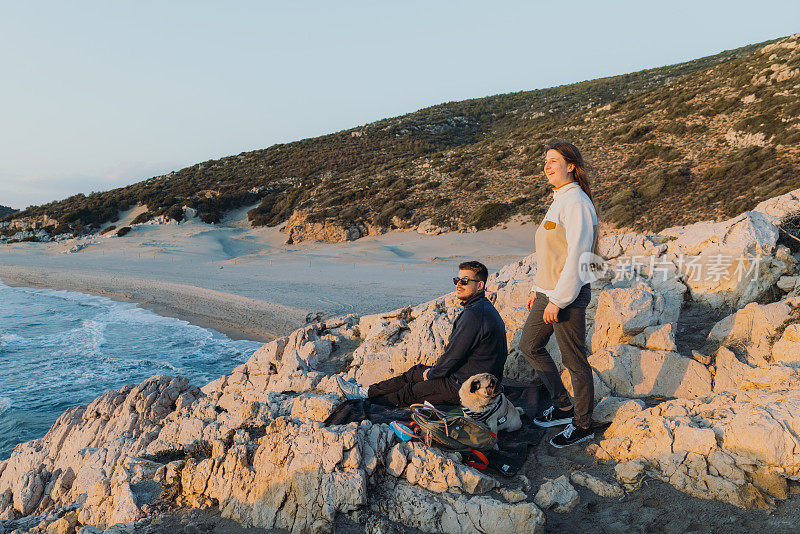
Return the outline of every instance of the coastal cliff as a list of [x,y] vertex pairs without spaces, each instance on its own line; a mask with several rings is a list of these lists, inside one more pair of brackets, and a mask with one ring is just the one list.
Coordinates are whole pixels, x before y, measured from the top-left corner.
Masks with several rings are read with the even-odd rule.
[[[585,451],[600,465],[614,466],[615,479],[605,480],[580,470],[533,487],[524,475],[505,480],[464,465],[458,457],[415,443],[398,443],[387,425],[368,422],[326,427],[321,423],[341,400],[333,376],[341,372],[366,384],[392,376],[417,363],[433,363],[443,347],[459,309],[453,293],[407,309],[360,317],[352,315],[311,324],[264,345],[231,373],[200,387],[181,377],[154,376],[140,384],[105,393],[88,405],[67,410],[42,438],[18,445],[9,459],[0,463],[0,532],[132,532],[151,524],[162,511],[193,507],[212,510],[242,525],[296,532],[330,532],[343,516],[370,532],[391,532],[403,527],[429,532],[542,532],[547,514],[568,513],[578,504],[576,485],[610,501],[640,487],[644,478],[660,480],[693,497],[723,501],[742,508],[772,508],[800,485],[800,290],[798,242],[790,235],[800,216],[800,189],[766,201],[731,219],[666,229],[658,234],[623,234],[602,239],[600,246],[608,267],[593,284],[587,331],[598,403],[594,419],[611,424]],[[536,266],[532,255],[491,275],[486,289],[506,324],[510,350],[506,376],[530,381],[533,372],[516,347],[527,312],[523,306]],[[557,345],[551,340],[549,350],[559,362]]]

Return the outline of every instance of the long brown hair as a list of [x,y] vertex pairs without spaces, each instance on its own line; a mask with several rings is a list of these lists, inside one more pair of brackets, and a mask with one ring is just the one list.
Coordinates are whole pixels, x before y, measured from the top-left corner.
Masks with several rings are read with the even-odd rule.
[[[571,164],[574,166],[573,177],[593,204],[599,225],[600,215],[599,208],[593,198],[590,182],[588,174],[589,169],[579,149],[573,144],[565,140],[557,139],[549,142],[545,150],[555,150],[563,157],[567,164]],[[599,257],[599,226],[597,236],[596,234],[592,252]]]
[[556,139],[547,144],[545,151],[550,150],[555,150],[565,159],[566,163],[574,165],[573,176],[574,180],[579,184],[581,188],[595,206],[595,211],[597,211],[597,207],[592,195],[587,166],[579,149],[573,144],[565,140]]

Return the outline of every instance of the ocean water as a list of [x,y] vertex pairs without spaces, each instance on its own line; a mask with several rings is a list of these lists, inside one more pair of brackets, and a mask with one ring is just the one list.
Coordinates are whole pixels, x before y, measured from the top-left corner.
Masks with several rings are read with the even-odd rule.
[[130,303],[117,302],[107,298],[72,292],[6,286],[0,282],[0,460],[8,458],[17,443],[42,437],[65,409],[90,402],[104,391],[138,383],[155,374],[187,376],[194,385],[202,386],[247,360],[262,343],[248,340],[233,340],[218,332],[192,325],[179,319],[163,317]]

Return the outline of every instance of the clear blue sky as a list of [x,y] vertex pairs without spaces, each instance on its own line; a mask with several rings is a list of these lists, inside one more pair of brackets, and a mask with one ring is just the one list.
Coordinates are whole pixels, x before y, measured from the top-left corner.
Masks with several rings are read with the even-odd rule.
[[348,128],[447,101],[553,86],[679,62],[800,31],[800,3],[795,0],[656,2],[602,1],[544,2],[534,1],[305,1],[257,2],[104,1],[1,2],[0,26],[0,204],[18,208],[131,183],[202,161]]

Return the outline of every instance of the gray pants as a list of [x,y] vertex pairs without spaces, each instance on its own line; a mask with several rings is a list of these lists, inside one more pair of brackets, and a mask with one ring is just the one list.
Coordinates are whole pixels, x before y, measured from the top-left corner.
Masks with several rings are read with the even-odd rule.
[[[594,399],[594,392],[592,372],[588,359],[585,341],[586,332],[585,313],[591,297],[590,284],[585,284],[574,301],[558,313],[558,321],[549,325],[543,321],[543,312],[550,300],[545,294],[537,292],[536,298],[522,331],[519,349],[537,372],[550,393],[556,408],[567,410],[574,405],[574,425],[585,427],[590,426]],[[574,404],[570,398],[562,382],[556,365],[545,347],[554,331],[561,354],[563,365],[570,373],[574,394]]]

